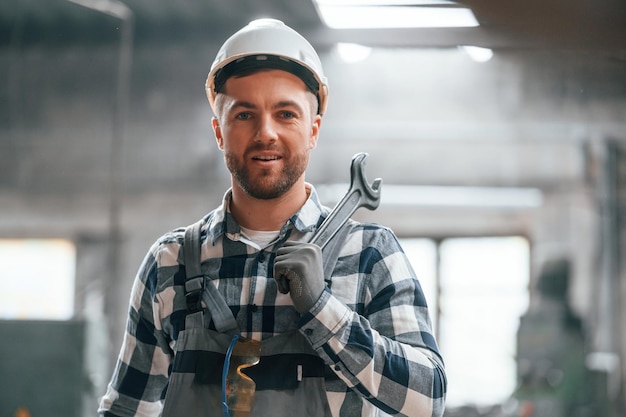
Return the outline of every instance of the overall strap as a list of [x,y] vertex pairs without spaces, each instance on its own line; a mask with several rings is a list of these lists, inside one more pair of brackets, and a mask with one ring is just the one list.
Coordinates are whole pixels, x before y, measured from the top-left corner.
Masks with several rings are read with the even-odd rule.
[[185,293],[188,313],[194,313],[202,310],[201,301],[201,297],[202,289],[204,285],[204,281],[200,263],[201,255],[200,235],[203,219],[192,225],[187,227],[185,231],[183,251],[185,270],[186,274],[185,289]]
[[[204,220],[201,220],[186,228],[183,252],[186,273],[185,292],[187,307],[187,314],[186,325],[195,326],[203,325],[203,311],[202,302],[203,296],[207,308],[211,315],[217,331],[222,333],[235,334],[239,332],[236,321],[231,311],[226,302],[210,279],[206,281],[201,268],[201,248],[200,235]],[[205,287],[206,282],[206,291],[202,291]]]

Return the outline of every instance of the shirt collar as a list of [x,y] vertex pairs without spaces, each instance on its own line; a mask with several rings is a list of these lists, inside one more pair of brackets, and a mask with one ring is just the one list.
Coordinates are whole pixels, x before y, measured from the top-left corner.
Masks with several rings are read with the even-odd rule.
[[[282,226],[280,233],[281,237],[285,235],[292,227],[303,233],[315,231],[323,219],[328,213],[329,209],[321,204],[317,193],[313,185],[305,183],[309,196],[304,205]],[[235,237],[239,235],[241,231],[240,227],[231,214],[229,208],[232,195],[232,187],[225,194],[221,204],[212,214],[208,220],[208,237],[214,245],[219,237],[225,234],[231,235]]]

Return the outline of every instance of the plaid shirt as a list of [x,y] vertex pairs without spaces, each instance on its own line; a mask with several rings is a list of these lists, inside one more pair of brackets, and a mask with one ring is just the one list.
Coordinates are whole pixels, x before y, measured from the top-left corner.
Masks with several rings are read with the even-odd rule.
[[[432,331],[425,298],[408,260],[391,230],[375,224],[355,223],[340,252],[333,274],[331,289],[324,292],[310,312],[301,318],[294,309],[289,295],[278,292],[273,276],[274,251],[286,240],[307,241],[330,210],[321,205],[313,187],[307,184],[311,194],[304,206],[285,223],[275,241],[260,249],[246,239],[228,211],[230,192],[226,194],[223,204],[208,215],[201,236],[203,269],[213,280],[233,312],[243,336],[261,340],[298,328],[338,378],[341,390],[327,388],[330,408],[334,416],[374,416],[378,408],[386,413],[407,416],[439,416],[443,415],[446,384],[445,372]],[[179,332],[184,329],[186,313],[184,290],[185,271],[180,254],[185,228],[163,235],[152,247],[141,265],[133,286],[127,328],[121,352],[109,387],[101,402],[99,412],[102,416],[158,416],[161,410]]]

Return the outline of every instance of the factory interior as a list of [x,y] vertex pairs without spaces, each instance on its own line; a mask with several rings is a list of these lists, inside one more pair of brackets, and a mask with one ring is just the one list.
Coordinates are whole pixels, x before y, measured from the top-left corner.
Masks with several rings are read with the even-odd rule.
[[[148,249],[163,233],[193,223],[220,204],[231,180],[211,127],[212,112],[203,87],[220,45],[233,33],[256,18],[277,18],[306,37],[318,52],[328,81],[329,102],[306,176],[326,206],[333,207],[349,187],[352,156],[367,153],[367,180],[382,178],[380,206],[375,210],[359,209],[352,218],[386,225],[397,235],[424,290],[448,378],[446,417],[626,417],[626,113],[626,3],[620,0],[334,0],[3,0],[0,4],[0,294],[0,417],[84,417],[97,415],[98,401],[106,390],[122,342],[133,280]],[[454,12],[456,21],[437,20],[446,12]]]

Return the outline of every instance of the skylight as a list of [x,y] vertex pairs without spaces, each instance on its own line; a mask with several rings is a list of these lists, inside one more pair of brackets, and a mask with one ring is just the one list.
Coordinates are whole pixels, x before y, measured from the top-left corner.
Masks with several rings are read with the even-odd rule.
[[313,0],[316,9],[324,24],[333,29],[363,29],[400,28],[432,28],[455,27],[475,27],[480,25],[471,10],[452,1],[442,0],[420,1],[396,0]]

